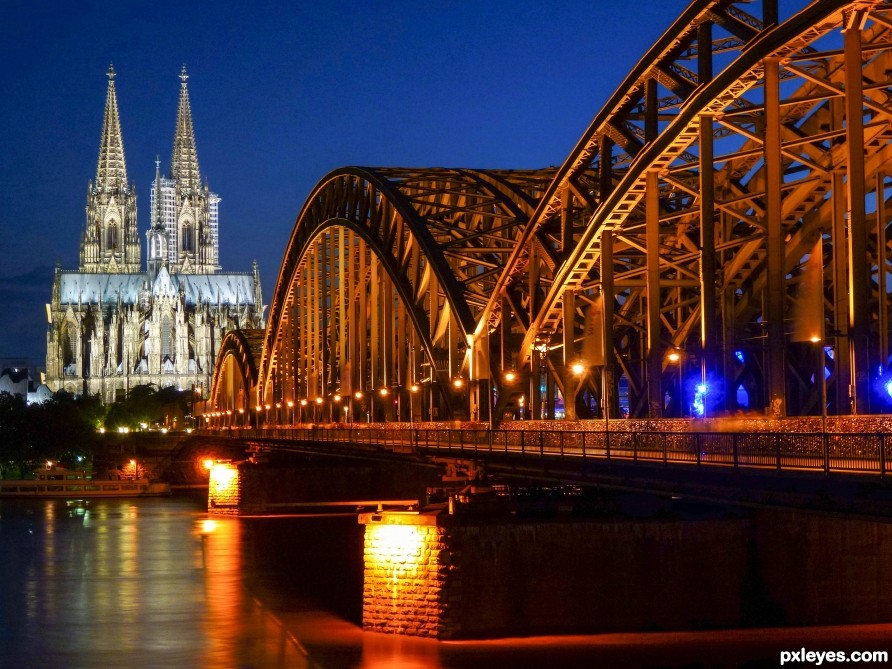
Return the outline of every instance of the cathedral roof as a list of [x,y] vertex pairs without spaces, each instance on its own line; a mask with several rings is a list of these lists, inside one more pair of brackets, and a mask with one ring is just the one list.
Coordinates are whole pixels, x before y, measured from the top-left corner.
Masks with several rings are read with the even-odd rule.
[[96,304],[101,300],[102,304],[115,305],[120,298],[121,304],[132,305],[138,304],[140,291],[146,286],[157,297],[183,292],[187,305],[207,304],[259,306],[254,304],[255,292],[254,274],[246,273],[183,274],[169,274],[163,268],[155,278],[147,272],[131,274],[117,273],[102,273],[62,272],[60,278],[60,304]]
[[184,65],[180,74],[181,83],[171,167],[171,178],[184,187],[200,188],[200,175],[187,84],[188,75]]
[[122,189],[127,187],[127,178],[120,121],[114,80],[116,75],[114,68],[110,65],[107,75],[109,79],[100,146],[96,180],[95,186],[98,189],[115,190],[119,185]]

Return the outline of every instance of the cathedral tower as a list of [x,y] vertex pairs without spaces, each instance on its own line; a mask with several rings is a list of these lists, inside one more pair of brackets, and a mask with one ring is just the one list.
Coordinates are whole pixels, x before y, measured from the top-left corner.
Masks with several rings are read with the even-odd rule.
[[218,206],[220,198],[200,182],[201,180],[187,83],[188,75],[184,65],[180,75],[181,82],[169,178],[162,178],[157,173],[152,195],[152,211],[156,211],[157,201],[161,203],[160,212],[167,235],[169,268],[172,273],[188,273],[211,274],[219,270],[218,259]]
[[168,245],[167,232],[164,225],[163,208],[163,199],[161,195],[161,187],[160,160],[156,159],[156,172],[153,187],[151,222],[151,226],[147,233],[147,267],[150,274],[154,277],[162,267],[168,265]]
[[80,271],[88,273],[126,273],[139,271],[141,262],[140,240],[137,228],[137,209],[135,187],[128,183],[115,84],[115,71],[111,65],[108,71],[108,86],[95,183],[88,184],[86,216],[86,224],[82,236],[80,251]]

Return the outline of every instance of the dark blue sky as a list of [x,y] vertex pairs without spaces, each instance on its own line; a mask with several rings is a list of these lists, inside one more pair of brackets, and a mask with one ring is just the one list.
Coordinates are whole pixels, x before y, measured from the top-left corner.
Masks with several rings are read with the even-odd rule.
[[221,262],[225,270],[248,271],[254,258],[260,263],[265,299],[270,300],[287,238],[307,194],[324,173],[344,165],[533,168],[561,164],[598,110],[635,63],[687,4],[680,0],[649,3],[612,0],[445,2],[282,2],[131,0],[125,2],[5,0],[0,5],[0,245],[0,357],[24,355],[40,360],[45,356],[44,304],[49,298],[53,263],[76,270],[88,180],[94,180],[109,64],[114,62],[128,176],[137,185],[140,233],[149,227],[148,203],[156,153],[169,165],[181,66],[186,63],[202,178],[222,197],[220,218]]

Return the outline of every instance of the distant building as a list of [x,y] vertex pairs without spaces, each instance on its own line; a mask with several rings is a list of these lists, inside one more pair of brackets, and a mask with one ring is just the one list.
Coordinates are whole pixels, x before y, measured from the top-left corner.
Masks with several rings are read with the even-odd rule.
[[141,243],[138,229],[135,185],[128,183],[116,94],[114,69],[110,68],[96,180],[88,185],[86,224],[81,238],[79,271],[67,271],[57,267],[48,312],[46,376],[49,389],[100,395],[105,402],[113,401],[135,385],[153,384],[159,387],[209,387],[218,348],[225,333],[231,329],[263,327],[263,309],[259,273],[255,262],[251,272],[223,274],[219,265],[218,236],[218,196],[201,183],[187,84],[188,75],[183,67],[170,175],[162,178],[158,160],[153,188],[145,270],[141,266]]
[[7,393],[24,397],[28,404],[41,403],[51,398],[53,394],[46,385],[37,381],[32,375],[31,368],[27,366],[20,367],[3,367],[0,371],[0,393]]

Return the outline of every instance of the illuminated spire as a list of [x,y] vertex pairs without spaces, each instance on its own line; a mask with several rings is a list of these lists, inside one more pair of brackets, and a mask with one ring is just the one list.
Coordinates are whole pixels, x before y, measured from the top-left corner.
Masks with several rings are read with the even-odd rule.
[[96,189],[113,190],[119,187],[127,188],[127,178],[119,114],[114,81],[116,74],[111,64],[107,73],[109,79],[100,146],[96,180]]
[[189,98],[187,86],[188,75],[184,64],[180,75],[181,83],[171,167],[171,178],[181,187],[198,189],[200,185],[200,175]]

